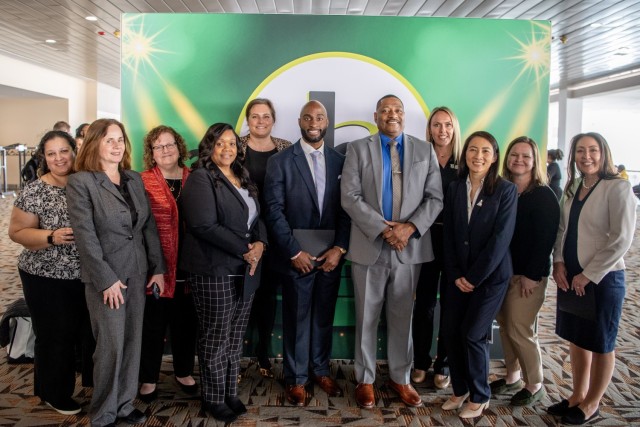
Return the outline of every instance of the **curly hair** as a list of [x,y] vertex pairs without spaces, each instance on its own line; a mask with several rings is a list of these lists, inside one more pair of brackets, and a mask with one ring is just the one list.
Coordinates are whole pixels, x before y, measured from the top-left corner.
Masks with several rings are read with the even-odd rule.
[[76,143],[73,137],[67,132],[59,130],[53,130],[46,132],[40,141],[34,153],[38,163],[38,169],[37,173],[39,177],[44,175],[50,171],[45,158],[44,150],[47,142],[56,138],[62,138],[69,144],[75,156],[77,153]]
[[143,156],[144,168],[149,169],[153,168],[156,164],[155,160],[153,158],[153,145],[162,133],[170,133],[174,138],[179,152],[178,163],[178,167],[184,167],[185,163],[189,158],[185,140],[176,130],[171,127],[163,125],[159,125],[152,129],[145,135],[143,145],[144,152]]

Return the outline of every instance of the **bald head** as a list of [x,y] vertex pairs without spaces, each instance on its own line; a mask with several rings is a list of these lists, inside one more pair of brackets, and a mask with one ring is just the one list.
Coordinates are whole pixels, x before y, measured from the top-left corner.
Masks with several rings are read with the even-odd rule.
[[316,100],[312,100],[303,105],[301,109],[300,114],[300,118],[302,118],[306,110],[313,108],[315,108],[314,109],[319,107],[323,112],[323,113],[326,118],[327,114],[326,109],[322,103]]
[[306,103],[301,110],[299,120],[298,120],[302,138],[306,142],[317,148],[323,144],[323,139],[326,133],[329,124],[326,109],[322,103],[315,100],[313,100]]

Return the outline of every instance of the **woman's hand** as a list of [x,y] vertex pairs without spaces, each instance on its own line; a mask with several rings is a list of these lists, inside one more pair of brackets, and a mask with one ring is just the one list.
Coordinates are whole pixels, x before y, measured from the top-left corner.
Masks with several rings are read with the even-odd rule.
[[571,285],[571,289],[574,290],[577,296],[585,296],[585,287],[591,282],[584,274],[580,273],[573,278]]
[[521,297],[527,298],[532,295],[534,291],[540,284],[540,282],[535,281],[528,278],[523,275],[519,278],[521,289]]
[[475,287],[463,277],[461,277],[455,280],[455,284],[461,291],[466,293],[471,292],[473,291]]
[[256,241],[256,242],[248,244],[249,251],[243,255],[244,260],[251,265],[249,275],[253,276],[264,251],[264,243],[260,241]]
[[159,288],[159,292],[160,296],[163,293],[165,284],[164,281],[164,274],[156,274],[151,276],[146,286],[146,288],[151,288],[155,282],[158,286]]
[[66,228],[61,228],[54,230],[52,234],[53,236],[54,245],[73,244],[75,241],[73,231],[73,229],[69,227],[64,227]]
[[567,273],[566,268],[564,262],[555,262],[553,265],[553,277],[559,288],[566,292],[569,288],[569,284],[567,280]]
[[122,303],[124,305],[124,299],[122,294],[121,289],[125,289],[128,287],[119,280],[108,288],[103,291],[103,300],[104,304],[109,304],[110,309],[118,309]]

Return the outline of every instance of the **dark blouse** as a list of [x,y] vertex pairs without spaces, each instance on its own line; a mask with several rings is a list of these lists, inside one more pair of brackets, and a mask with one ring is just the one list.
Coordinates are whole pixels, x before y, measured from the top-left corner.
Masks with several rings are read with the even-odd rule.
[[532,280],[537,281],[549,276],[551,264],[550,257],[556,238],[560,217],[560,207],[553,191],[548,186],[539,186],[521,194],[518,199],[516,222],[514,233],[510,246],[511,251],[514,275],[523,275]]
[[266,204],[264,200],[263,191],[266,172],[266,165],[269,158],[278,152],[277,147],[270,151],[264,152],[256,151],[247,145],[245,153],[244,166],[248,171],[251,179],[257,186],[259,194],[259,200],[261,207],[261,212],[266,212]]
[[562,189],[560,185],[561,177],[561,171],[559,166],[556,162],[552,162],[547,165],[547,172],[549,179],[549,186],[556,196],[559,201],[562,195]]
[[[444,197],[446,198],[446,194],[451,182],[457,179],[458,175],[458,166],[455,162],[454,156],[451,156],[447,162],[444,167],[440,166],[441,179],[442,183],[442,189]],[[441,211],[435,221],[435,224],[442,225],[443,221],[443,211]]]
[[[168,179],[164,178],[174,199],[178,203],[182,190],[182,178],[174,179]],[[184,227],[178,227],[178,254],[181,252],[184,233]],[[184,282],[186,277],[186,273],[182,270],[178,268],[176,272],[176,282]],[[178,209],[178,224],[181,224],[181,220],[180,209]]]
[[579,200],[579,195],[580,189],[578,188],[571,204],[569,217],[563,251],[563,256],[568,276],[569,283],[571,283],[572,278],[583,271],[583,267],[580,265],[578,257],[578,232],[579,216],[584,205],[588,198],[599,183],[599,181],[586,195],[583,200]]
[[128,189],[127,182],[129,181],[129,177],[120,171],[120,185],[114,184],[116,188],[122,196],[126,202],[129,207],[132,222],[132,226],[136,227],[135,226],[137,222],[138,216],[135,206]]

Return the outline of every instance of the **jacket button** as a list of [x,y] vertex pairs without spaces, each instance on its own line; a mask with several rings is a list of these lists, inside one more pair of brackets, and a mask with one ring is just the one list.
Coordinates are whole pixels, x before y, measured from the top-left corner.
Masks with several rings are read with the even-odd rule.
[[133,236],[132,235],[128,235],[130,236],[127,236],[128,241],[129,240],[133,240]]
[[468,245],[468,241],[464,241],[464,245]]
[[250,236],[249,232],[248,234],[247,232],[245,235],[246,238],[249,238]]

